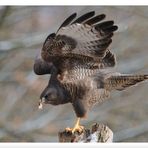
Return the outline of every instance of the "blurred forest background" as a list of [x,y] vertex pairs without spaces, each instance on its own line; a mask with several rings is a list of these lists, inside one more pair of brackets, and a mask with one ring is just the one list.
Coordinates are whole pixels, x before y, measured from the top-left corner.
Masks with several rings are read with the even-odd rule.
[[[48,35],[56,30],[66,17],[67,18],[71,13],[76,12],[81,15],[89,11],[95,10],[97,14],[105,13],[108,20],[114,20],[119,27],[113,38],[113,42],[110,47],[117,56],[118,63],[116,68],[119,72],[128,73],[148,73],[148,7],[128,7],[123,6],[117,7],[111,6],[107,7],[99,6],[41,6],[36,7],[28,6],[0,6],[0,142],[58,142],[58,138],[57,134],[59,130],[62,130],[68,126],[72,127],[76,119],[71,104],[56,106],[46,105],[43,110],[38,110],[38,103],[40,94],[47,84],[49,76],[38,76],[33,73],[33,65],[35,57],[40,54],[43,42]],[[139,85],[122,92],[115,92],[111,94],[111,99],[100,105],[95,106],[88,115],[87,119],[82,121],[82,125],[89,126],[96,122],[107,124],[114,131],[114,141],[121,142],[148,142],[148,83],[143,83]]]

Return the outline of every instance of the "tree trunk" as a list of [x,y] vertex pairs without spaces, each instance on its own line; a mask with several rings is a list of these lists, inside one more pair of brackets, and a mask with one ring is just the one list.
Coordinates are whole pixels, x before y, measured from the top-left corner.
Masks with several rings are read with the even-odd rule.
[[61,132],[58,133],[59,138],[59,142],[77,142],[88,143],[86,142],[90,143],[93,142],[95,143],[100,142],[105,143],[109,142],[113,142],[113,133],[109,127],[105,125],[96,123],[92,125],[91,129],[86,129],[86,128],[80,133],[76,132],[73,134],[70,132],[65,130]]

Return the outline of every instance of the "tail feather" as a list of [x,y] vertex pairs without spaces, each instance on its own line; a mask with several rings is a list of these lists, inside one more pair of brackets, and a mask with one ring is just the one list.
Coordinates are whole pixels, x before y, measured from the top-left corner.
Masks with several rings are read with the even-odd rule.
[[112,90],[116,89],[117,90],[121,90],[119,91],[123,90],[128,87],[138,84],[140,82],[144,81],[148,79],[148,75],[117,75],[119,76],[115,75],[117,76],[112,76],[106,79],[105,86],[106,84],[106,89]]

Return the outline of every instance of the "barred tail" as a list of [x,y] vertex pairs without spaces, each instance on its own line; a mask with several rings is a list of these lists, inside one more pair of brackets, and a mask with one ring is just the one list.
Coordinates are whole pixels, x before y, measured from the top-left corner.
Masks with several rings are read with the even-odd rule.
[[105,81],[106,89],[111,90],[115,90],[113,89],[119,90],[123,90],[128,87],[135,85],[140,82],[144,81],[148,79],[148,75],[126,75],[122,74],[120,75],[112,76],[106,79]]

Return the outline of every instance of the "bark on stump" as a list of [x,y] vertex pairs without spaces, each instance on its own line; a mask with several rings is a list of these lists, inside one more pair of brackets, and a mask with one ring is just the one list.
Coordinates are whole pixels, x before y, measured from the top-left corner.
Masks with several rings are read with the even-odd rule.
[[91,129],[87,129],[85,128],[81,133],[75,132],[73,135],[72,133],[65,130],[61,132],[58,133],[59,141],[60,142],[76,142],[89,143],[94,142],[92,143],[103,142],[101,143],[113,142],[113,133],[111,129],[108,126],[101,124],[96,123],[92,125]]

